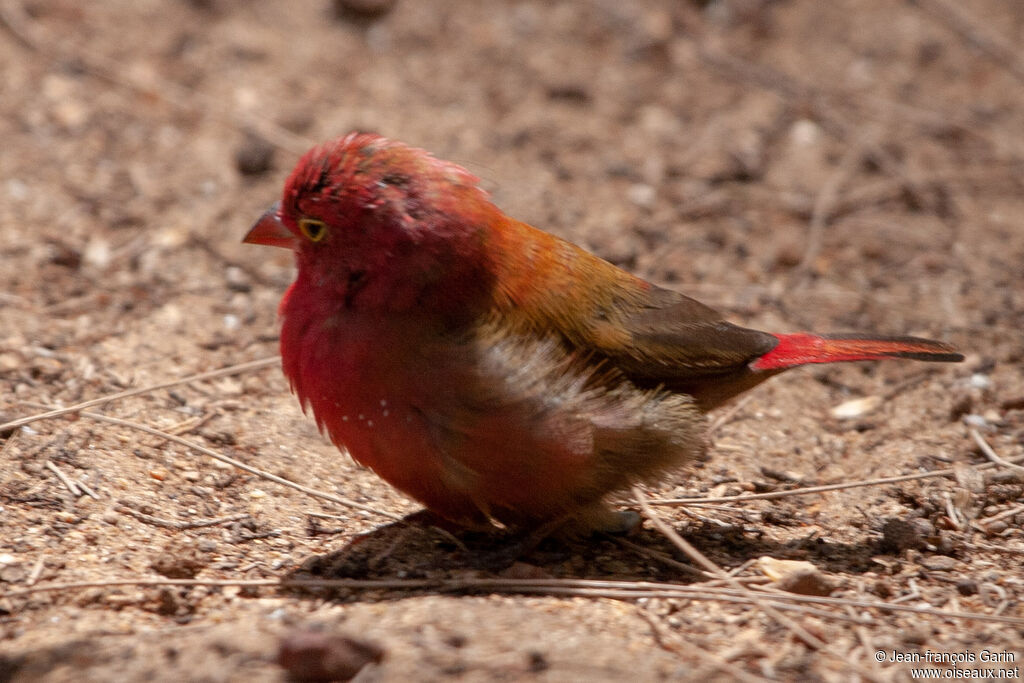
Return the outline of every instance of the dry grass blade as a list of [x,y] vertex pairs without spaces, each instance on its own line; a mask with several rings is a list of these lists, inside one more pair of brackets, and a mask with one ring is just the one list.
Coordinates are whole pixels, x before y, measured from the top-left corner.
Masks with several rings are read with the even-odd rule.
[[993,463],[1001,467],[1024,473],[1024,468],[999,456],[976,429],[972,428],[969,430],[972,437],[984,455]]
[[[717,673],[725,674],[728,678],[749,683],[768,680],[762,677],[751,674],[729,663],[729,659],[714,652],[709,648],[694,645],[677,634],[668,632],[658,623],[657,619],[642,608],[638,608],[638,615],[648,624],[655,642],[660,648],[678,655],[689,655],[703,662],[702,670],[690,671],[689,675],[694,680],[701,680]],[[671,638],[675,643],[671,644],[667,641]]]
[[308,495],[364,512],[398,521],[401,517],[385,511],[325,492],[310,488],[256,468],[195,443],[169,433],[135,422],[101,414],[84,411],[80,415],[91,419],[116,425],[143,432],[181,445],[259,477],[299,491]]
[[[877,650],[871,643],[870,635],[863,622],[859,622],[854,628],[862,650],[861,656],[873,667],[877,670],[879,667],[876,660],[868,656]],[[845,606],[845,611],[851,619],[856,619],[857,615],[854,609],[850,606]]]
[[[513,594],[555,595],[571,597],[596,597],[626,600],[635,600],[652,597],[737,602],[751,605],[757,599],[775,604],[796,603],[815,604],[925,615],[952,620],[976,620],[1024,628],[1024,618],[994,614],[951,611],[902,604],[853,599],[810,596],[778,592],[756,594],[751,590],[716,587],[699,584],[690,585],[624,581],[573,579],[515,579],[493,578],[420,579],[159,579],[138,578],[52,583],[0,592],[0,599],[20,597],[36,593],[123,586],[229,586],[286,588],[316,588],[377,591],[386,590],[455,592],[480,591]],[[850,620],[846,615],[829,614],[831,618]],[[854,623],[869,623],[858,617]]]
[[[649,500],[651,506],[683,506],[743,502],[759,500],[769,500],[863,487],[883,485],[931,478],[956,476],[955,467],[927,472],[817,486],[757,494],[748,494],[710,498],[682,498]],[[979,465],[976,469],[980,471],[991,469],[999,465],[993,463]],[[1016,461],[1024,459],[1023,457],[1009,460],[1001,459],[1002,463],[1012,467]]]
[[618,545],[625,547],[643,556],[659,562],[676,570],[698,577],[708,579],[718,582],[721,580],[713,579],[709,573],[679,561],[659,551],[633,543],[624,538],[610,536]]
[[178,531],[219,525],[245,519],[251,516],[247,513],[242,513],[211,519],[201,519],[188,522],[165,519],[150,515],[122,504],[114,507],[117,511],[131,516],[145,523]]
[[70,406],[51,410],[46,412],[17,419],[0,425],[0,432],[11,430],[35,422],[58,417],[126,398],[184,384],[232,375],[273,366],[279,364],[280,360],[278,356],[274,356],[247,362],[154,385],[132,389],[93,399]]
[[[993,552],[1003,553],[1017,555],[1024,555],[1024,548],[1015,548],[1004,546],[999,546],[987,543],[979,542],[965,542],[964,547],[972,549],[978,549]],[[1017,509],[1013,512],[1019,512]]]
[[804,253],[793,273],[793,280],[798,283],[806,282],[819,256],[823,240],[823,234],[827,225],[833,218],[834,210],[841,190],[855,173],[864,153],[864,143],[858,143],[849,147],[833,173],[828,177],[818,193],[814,203],[810,220]]
[[74,497],[78,497],[83,494],[76,484],[69,478],[55,465],[51,461],[47,460],[45,466],[52,471],[55,475]]
[[[647,501],[647,497],[639,487],[634,486],[632,490],[646,518],[650,520],[662,534],[694,561],[739,591],[745,592],[744,588],[735,577],[728,574],[683,538],[656,513]],[[870,679],[874,679],[874,672],[842,656],[830,648],[827,643],[809,632],[801,625],[781,612],[778,607],[759,597],[754,597],[755,604],[768,615],[788,629],[809,647],[830,654]],[[756,596],[755,592],[750,592],[750,596]]]
[[991,525],[995,523],[1015,516],[1018,514],[1024,513],[1024,503],[1010,508],[992,516],[983,519],[977,520],[977,524],[981,525],[984,530]]
[[736,401],[730,406],[718,414],[710,423],[707,430],[708,435],[711,436],[723,426],[728,423],[740,413],[753,398],[753,394],[747,394]]

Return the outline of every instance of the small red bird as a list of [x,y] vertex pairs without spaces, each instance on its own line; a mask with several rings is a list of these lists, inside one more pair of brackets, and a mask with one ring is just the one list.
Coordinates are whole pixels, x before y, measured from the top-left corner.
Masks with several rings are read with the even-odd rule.
[[891,358],[956,362],[963,357],[944,343],[917,338],[858,335],[772,334],[732,325],[705,304],[640,279],[570,243],[502,214],[468,171],[412,147],[374,135],[354,133],[309,150],[286,181],[282,201],[266,212],[245,237],[246,242],[294,249],[298,276],[280,303],[282,365],[295,393],[336,445],[441,516],[466,526],[535,525],[573,519],[591,529],[616,526],[604,497],[639,481],[651,480],[704,453],[704,412],[786,369],[804,364]]

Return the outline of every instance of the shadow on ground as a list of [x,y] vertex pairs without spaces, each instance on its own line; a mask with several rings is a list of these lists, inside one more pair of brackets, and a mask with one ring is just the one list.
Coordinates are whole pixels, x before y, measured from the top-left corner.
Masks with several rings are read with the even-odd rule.
[[[688,558],[655,529],[640,528],[625,536],[601,535],[579,539],[546,538],[538,542],[528,533],[506,531],[492,534],[447,528],[429,513],[420,512],[357,537],[339,550],[310,557],[285,579],[445,579],[467,575],[506,577],[516,579],[559,578],[691,582],[703,580]],[[702,522],[676,529],[718,565],[728,570],[765,555],[780,559],[809,560],[825,571],[860,573],[877,567],[870,559],[880,553],[880,541],[869,533],[859,543],[840,543],[814,537],[784,543],[769,539],[762,527],[720,526]]]

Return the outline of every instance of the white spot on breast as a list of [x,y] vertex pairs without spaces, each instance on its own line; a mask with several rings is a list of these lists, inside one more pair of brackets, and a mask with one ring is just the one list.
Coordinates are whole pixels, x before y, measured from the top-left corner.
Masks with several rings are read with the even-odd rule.
[[382,415],[385,417],[389,416],[389,410],[385,409],[384,411],[383,409]]
[[381,408],[382,407],[386,407],[387,405],[387,400],[382,398],[380,401]]
[[369,427],[373,427],[374,424],[372,420],[368,420],[367,422],[367,426]]
[[348,417],[347,415],[343,415],[341,419],[342,419],[343,422],[347,422],[349,418]]
[[363,414],[359,414],[357,419],[361,421],[364,420],[364,416]]

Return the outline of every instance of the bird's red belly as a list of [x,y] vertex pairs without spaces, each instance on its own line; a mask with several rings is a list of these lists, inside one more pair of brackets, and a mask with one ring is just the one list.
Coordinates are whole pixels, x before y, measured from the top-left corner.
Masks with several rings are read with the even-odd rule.
[[551,519],[593,498],[592,480],[601,473],[594,468],[590,423],[571,412],[562,414],[558,399],[546,404],[547,395],[529,394],[529,401],[506,396],[509,369],[503,365],[495,375],[483,358],[489,350],[448,341],[445,337],[402,325],[402,321],[376,319],[370,324],[350,316],[317,323],[286,313],[282,334],[283,367],[302,403],[311,407],[322,430],[356,460],[441,515],[467,525],[486,525],[489,517],[517,523]]
[[436,448],[421,406],[435,398],[437,374],[442,369],[419,367],[416,337],[400,330],[375,330],[371,334],[358,325],[304,323],[300,318],[285,316],[281,341],[285,372],[303,404],[311,408],[321,429],[338,447],[343,448],[359,463],[372,469],[385,480],[445,517],[469,524],[486,524],[486,519],[458,479],[451,476],[450,465]]

